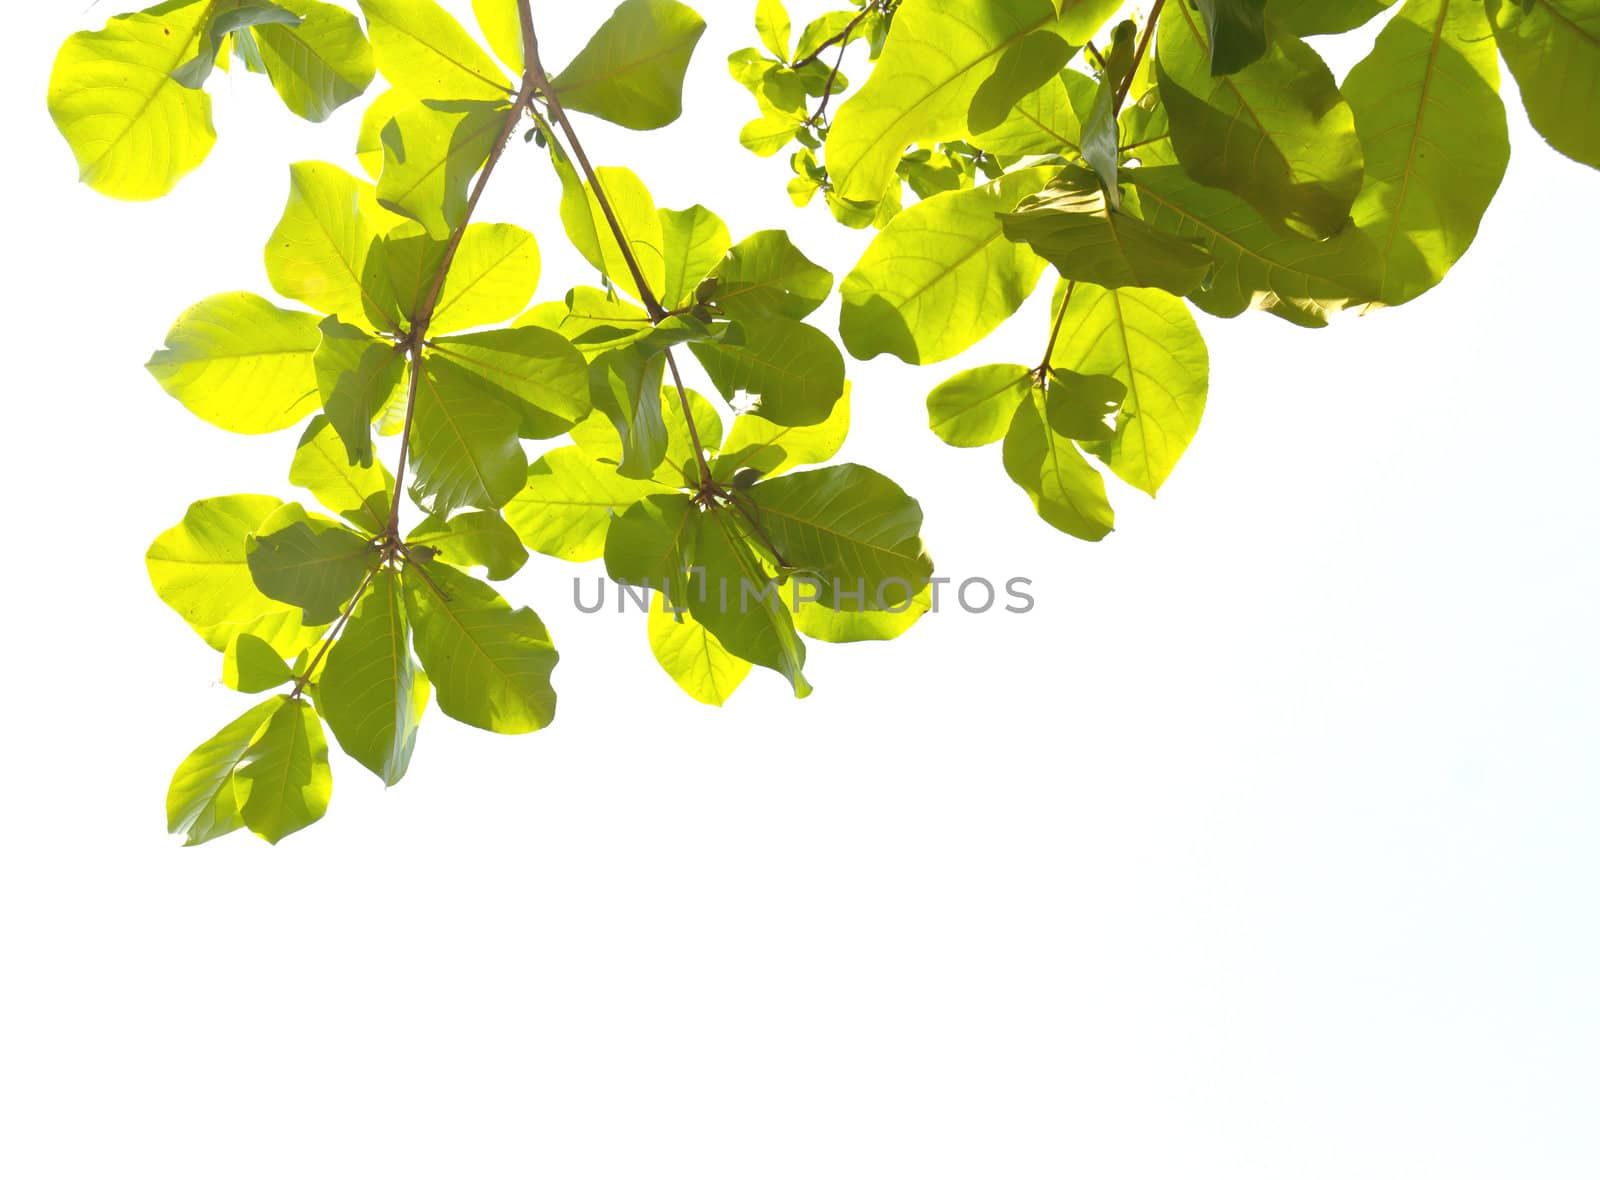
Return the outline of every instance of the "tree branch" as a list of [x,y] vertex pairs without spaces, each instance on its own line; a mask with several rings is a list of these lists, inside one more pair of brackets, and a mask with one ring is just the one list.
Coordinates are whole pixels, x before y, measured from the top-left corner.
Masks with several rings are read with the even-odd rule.
[[1139,42],[1136,49],[1133,62],[1115,94],[1112,110],[1113,118],[1119,112],[1126,99],[1139,66],[1146,54],[1160,14],[1166,0],[1154,0]]

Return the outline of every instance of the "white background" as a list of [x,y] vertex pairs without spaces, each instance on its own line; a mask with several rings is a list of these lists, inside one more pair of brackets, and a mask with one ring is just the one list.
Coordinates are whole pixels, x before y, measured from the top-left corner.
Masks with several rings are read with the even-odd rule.
[[[283,492],[293,436],[238,439],[193,420],[139,369],[179,310],[211,292],[266,288],[260,257],[294,158],[326,158],[352,166],[353,115],[316,129],[291,119],[258,78],[216,79],[219,147],[167,201],[121,206],[84,190],[43,109],[48,65],[62,37],[105,16],[61,3],[20,7],[10,26],[4,459],[11,497],[3,586],[9,664],[0,867],[0,1170],[11,1176],[755,1177],[1578,1178],[1600,1171],[1597,696],[1594,304],[1600,176],[1551,153],[1527,127],[1508,81],[1515,158],[1478,243],[1441,289],[1413,305],[1309,334],[1264,316],[1201,321],[1212,350],[1212,398],[1201,435],[1157,503],[1118,485],[1119,532],[1096,547],[1054,534],[1003,476],[998,451],[954,452],[924,428],[923,395],[948,370],[992,360],[1036,361],[1046,328],[1043,298],[952,367],[852,364],[857,425],[843,457],[881,466],[921,499],[943,574],[1034,579],[1035,613],[928,619],[891,646],[811,649],[816,696],[801,703],[759,669],[722,713],[684,698],[651,661],[640,617],[580,616],[571,606],[573,568],[536,556],[508,593],[539,608],[561,645],[559,722],[528,739],[483,735],[430,713],[409,779],[391,792],[340,755],[328,819],[274,849],[245,835],[186,852],[165,837],[161,801],[173,765],[244,705],[217,682],[221,664],[149,590],[141,554],[194,498],[236,491]],[[842,277],[866,240],[786,201],[783,160],[758,161],[735,143],[753,108],[719,63],[751,42],[748,3],[713,0],[681,124],[644,136],[583,122],[597,161],[631,164],[665,207],[706,202],[740,235],[777,224]],[[553,223],[555,185],[533,147],[517,147],[483,212],[540,230],[547,300],[590,278]],[[563,63],[603,15],[600,5],[539,5],[549,60]]]

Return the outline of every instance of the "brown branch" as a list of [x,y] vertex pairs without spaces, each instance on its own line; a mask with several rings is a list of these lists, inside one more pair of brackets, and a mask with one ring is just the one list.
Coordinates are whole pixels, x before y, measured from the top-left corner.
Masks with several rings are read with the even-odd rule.
[[[859,24],[871,13],[879,9],[882,4],[875,0],[859,13],[838,33],[819,44],[815,50],[804,58],[791,64],[788,68],[796,71],[819,60],[824,52],[833,45],[847,43],[851,35]],[[838,65],[833,72],[837,73]]]
[[1132,62],[1127,74],[1120,84],[1114,98],[1112,109],[1113,117],[1119,112],[1126,99],[1139,66],[1146,54],[1165,0],[1154,0]]
[[[642,267],[564,108],[549,79],[540,59],[537,40],[526,0],[518,0],[524,15],[523,36],[528,78],[533,80],[538,93],[548,105],[550,115],[565,137],[572,156],[578,163],[593,193],[633,280],[641,301],[653,324],[658,324],[671,314],[662,305],[643,274]],[[691,442],[694,448],[703,487],[712,485],[711,473],[683,383],[672,350],[664,349],[666,361],[671,370]]]

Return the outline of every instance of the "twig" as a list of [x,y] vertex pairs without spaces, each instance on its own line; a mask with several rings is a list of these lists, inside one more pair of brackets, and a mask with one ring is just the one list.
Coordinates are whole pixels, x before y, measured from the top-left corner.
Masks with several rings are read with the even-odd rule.
[[1054,320],[1043,359],[1038,367],[1033,371],[1036,385],[1043,387],[1052,368],[1051,362],[1059,336],[1063,326],[1066,312],[1075,287],[1075,282],[1069,282]]
[[1129,70],[1119,86],[1115,96],[1112,109],[1113,117],[1119,112],[1128,95],[1134,77],[1147,51],[1165,0],[1154,0]]

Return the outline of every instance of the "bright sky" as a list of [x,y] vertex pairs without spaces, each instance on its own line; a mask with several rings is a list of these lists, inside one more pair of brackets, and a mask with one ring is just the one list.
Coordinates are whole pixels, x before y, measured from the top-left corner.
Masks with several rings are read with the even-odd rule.
[[[245,836],[182,852],[164,835],[162,799],[173,765],[244,705],[218,682],[221,662],[148,589],[143,549],[197,497],[245,490],[284,494],[292,437],[229,437],[192,418],[139,368],[179,311],[207,294],[266,287],[260,250],[283,204],[288,161],[320,157],[352,166],[353,116],[316,128],[292,120],[257,78],[218,79],[218,150],[165,202],[120,206],[84,190],[44,111],[45,78],[58,41],[105,13],[69,4],[23,9],[5,87],[11,137],[8,463],[16,506],[3,591],[12,653],[0,918],[0,1172],[33,1180],[159,1170],[168,1177],[411,1176],[865,1180],[892,1178],[1592,1178],[1600,1161],[1600,945],[1594,603],[1600,599],[1593,450],[1600,423],[1594,366],[1597,174],[1552,154],[1527,127],[1509,81],[1514,160],[1478,243],[1441,288],[1415,305],[1309,333],[1264,316],[1201,321],[1212,353],[1211,401],[1200,436],[1156,503],[1118,485],[1119,531],[1096,547],[1060,536],[1036,519],[992,451],[952,451],[926,430],[923,396],[944,375],[975,363],[1038,359],[1047,289],[1005,330],[946,367],[852,363],[856,426],[842,458],[875,464],[920,498],[943,575],[1033,579],[1034,613],[930,618],[890,646],[811,649],[809,701],[759,669],[722,713],[693,704],[653,664],[640,617],[577,613],[570,566],[536,556],[507,592],[540,611],[562,649],[557,725],[527,739],[486,736],[430,712],[408,780],[390,792],[339,754],[328,819],[275,849]],[[705,202],[742,234],[777,225],[842,278],[866,240],[786,201],[784,158],[761,162],[736,145],[751,104],[719,63],[753,39],[747,3],[714,0],[681,124],[647,136],[584,121],[591,156],[638,170],[664,208]],[[592,276],[559,234],[553,181],[534,147],[517,147],[483,209],[539,233],[548,300]],[[602,14],[596,5],[540,5],[548,59],[563,62]]]

